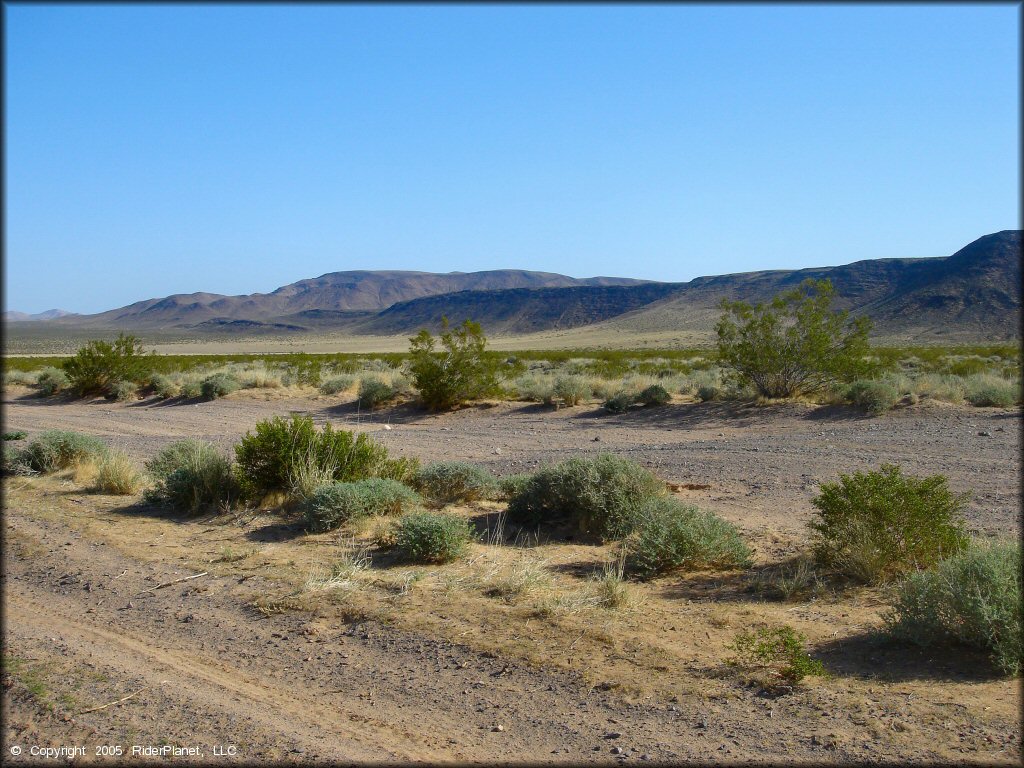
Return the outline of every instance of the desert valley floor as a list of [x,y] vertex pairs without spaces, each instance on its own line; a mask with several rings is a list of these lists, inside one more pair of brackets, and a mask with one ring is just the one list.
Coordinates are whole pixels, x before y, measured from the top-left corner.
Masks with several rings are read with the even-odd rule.
[[[963,649],[923,650],[887,642],[880,631],[886,603],[879,588],[830,589],[791,603],[768,598],[753,588],[758,575],[805,552],[816,489],[839,474],[895,462],[909,474],[946,474],[954,491],[969,491],[968,524],[978,534],[1019,535],[1021,410],[917,403],[871,419],[844,407],[794,403],[762,406],[683,402],[611,416],[595,404],[559,409],[505,401],[434,416],[407,405],[364,414],[343,398],[283,391],[242,391],[212,402],[89,402],[33,398],[25,388],[4,390],[5,428],[36,434],[55,427],[100,436],[142,463],[170,442],[190,436],[212,441],[226,450],[261,419],[292,413],[370,433],[397,455],[478,462],[501,476],[570,457],[610,451],[647,465],[681,498],[735,522],[755,550],[755,567],[746,572],[676,574],[631,587],[629,604],[609,610],[584,600],[611,547],[523,534],[499,547],[491,532],[503,505],[492,501],[457,508],[483,532],[468,558],[452,565],[410,568],[376,557],[355,587],[335,591],[306,589],[309,574],[352,546],[358,533],[305,535],[300,520],[262,509],[193,518],[178,517],[134,498],[92,494],[68,476],[4,479],[5,745],[86,745],[117,744],[201,745],[208,763],[213,745],[234,745],[234,760],[493,762],[779,762],[1019,762],[1021,682],[996,676],[983,655]],[[759,622],[788,623],[807,636],[809,649],[830,671],[785,695],[769,696],[742,681],[723,661],[735,633]],[[536,590],[499,598],[493,586],[512,572],[542,574]]]

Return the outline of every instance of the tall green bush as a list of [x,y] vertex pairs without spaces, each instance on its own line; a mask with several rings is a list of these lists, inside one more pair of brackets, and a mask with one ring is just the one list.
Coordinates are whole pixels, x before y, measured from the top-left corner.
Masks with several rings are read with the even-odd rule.
[[947,478],[941,475],[926,477],[905,476],[897,465],[883,465],[879,471],[841,475],[838,483],[823,483],[819,496],[813,500],[818,516],[809,525],[816,533],[815,551],[820,561],[866,583],[887,581],[913,570],[927,568],[963,549],[968,542],[963,514],[968,496],[949,491]]
[[145,379],[152,365],[151,355],[144,354],[142,343],[136,336],[122,334],[112,343],[100,340],[91,341],[77,351],[76,355],[62,364],[73,391],[80,396],[112,394],[114,386],[120,381],[139,381]]
[[329,478],[336,482],[352,481],[374,476],[392,477],[406,474],[410,469],[408,461],[389,459],[387,449],[367,435],[334,429],[329,423],[319,432],[310,417],[293,416],[287,420],[278,416],[256,424],[254,433],[247,433],[235,447],[237,470],[245,492],[252,497],[275,491],[287,491],[291,486],[295,471],[300,463],[314,462],[316,466],[329,470]]
[[752,386],[764,397],[779,398],[819,392],[838,381],[850,381],[869,372],[871,366],[864,360],[869,352],[868,335],[871,324],[866,316],[849,321],[847,312],[832,311],[834,290],[829,280],[806,280],[798,287],[777,296],[769,302],[752,306],[744,301],[722,301],[723,315],[716,326],[719,360],[737,386]]
[[447,318],[443,317],[439,351],[437,341],[425,328],[410,340],[409,368],[423,404],[430,410],[449,410],[467,401],[482,397],[497,391],[497,361],[485,355],[486,339],[479,324],[468,320],[453,330],[449,326]]

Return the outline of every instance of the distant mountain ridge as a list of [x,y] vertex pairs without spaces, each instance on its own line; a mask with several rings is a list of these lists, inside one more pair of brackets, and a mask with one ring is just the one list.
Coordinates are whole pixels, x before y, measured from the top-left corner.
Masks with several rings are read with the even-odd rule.
[[3,321],[38,321],[49,320],[74,314],[61,309],[51,309],[38,313],[27,313],[14,310],[8,310],[3,313]]
[[[790,270],[775,270],[702,277],[681,284],[605,277],[579,279],[551,273],[510,270],[443,274],[401,271],[362,271],[336,272],[286,285],[268,294],[229,296],[207,293],[180,294],[140,302],[98,314],[57,317],[42,323],[48,327],[145,330],[227,334],[324,332],[379,335],[410,334],[423,327],[436,328],[443,314],[457,322],[468,317],[480,322],[489,334],[519,334],[594,326],[619,335],[672,331],[711,336],[723,299],[766,300],[808,278],[829,278],[836,289],[836,306],[873,319],[875,336],[937,341],[1014,339],[1020,336],[1021,286],[1021,231],[1009,230],[983,236],[948,257],[865,260],[841,266]],[[5,316],[6,325],[18,322]]]

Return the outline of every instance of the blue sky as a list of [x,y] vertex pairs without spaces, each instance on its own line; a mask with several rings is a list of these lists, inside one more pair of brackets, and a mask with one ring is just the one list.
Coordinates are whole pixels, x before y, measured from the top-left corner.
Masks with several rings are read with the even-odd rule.
[[327,6],[6,5],[6,308],[34,312],[54,307],[89,313],[175,292],[262,293],[297,280],[346,269],[415,269],[438,272],[509,268],[670,280],[750,270],[839,264],[869,258],[948,255],[983,234],[1020,227],[1018,5],[406,6]]

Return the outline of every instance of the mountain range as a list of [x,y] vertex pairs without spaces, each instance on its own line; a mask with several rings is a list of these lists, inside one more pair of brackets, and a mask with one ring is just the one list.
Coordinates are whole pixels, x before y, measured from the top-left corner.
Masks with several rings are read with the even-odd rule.
[[681,284],[606,277],[579,279],[552,273],[510,270],[442,274],[402,271],[357,271],[335,272],[293,283],[266,294],[231,296],[208,293],[179,294],[147,300],[93,315],[72,315],[50,310],[48,318],[7,312],[3,319],[10,330],[31,319],[57,331],[62,328],[182,331],[193,335],[320,332],[381,335],[414,334],[420,327],[436,328],[443,314],[457,322],[468,317],[480,322],[489,334],[518,334],[601,325],[614,332],[641,333],[676,331],[711,334],[722,299],[764,301],[807,278],[830,278],[836,290],[836,306],[873,319],[876,336],[936,340],[1001,340],[1019,338],[1021,299],[1021,231],[1007,230],[982,237],[948,257],[863,260],[842,266],[753,272],[697,278]]

